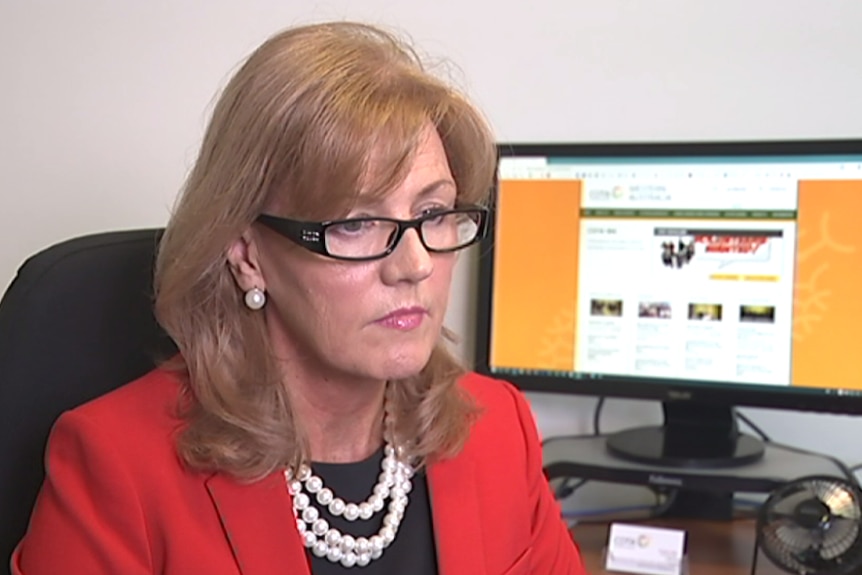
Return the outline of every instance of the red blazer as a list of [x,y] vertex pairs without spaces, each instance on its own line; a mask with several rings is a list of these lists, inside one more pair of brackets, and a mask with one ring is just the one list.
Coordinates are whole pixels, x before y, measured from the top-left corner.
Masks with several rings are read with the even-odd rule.
[[[12,556],[12,575],[310,575],[309,565],[292,513],[292,503],[280,472],[253,483],[242,483],[223,473],[204,473],[188,470],[177,457],[172,436],[180,423],[172,414],[180,386],[171,375],[158,369],[136,381],[61,416],[53,428],[46,455],[47,476],[35,506],[28,531]],[[428,466],[428,481],[440,575],[584,575],[578,550],[565,526],[541,469],[541,448],[529,407],[520,393],[507,383],[470,373],[461,383],[484,409],[464,450],[456,457]]]

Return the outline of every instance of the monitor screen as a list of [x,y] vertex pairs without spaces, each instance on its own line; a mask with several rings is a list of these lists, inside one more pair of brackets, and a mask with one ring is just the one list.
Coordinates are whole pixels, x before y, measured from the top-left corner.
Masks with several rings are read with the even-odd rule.
[[862,141],[671,144],[501,144],[491,230],[482,251],[478,301],[477,370],[511,380],[522,389],[727,405],[749,405],[855,413],[862,412]]

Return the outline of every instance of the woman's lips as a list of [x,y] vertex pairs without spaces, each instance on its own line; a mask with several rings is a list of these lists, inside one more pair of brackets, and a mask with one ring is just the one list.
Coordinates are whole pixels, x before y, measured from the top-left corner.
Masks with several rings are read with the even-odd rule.
[[421,307],[415,306],[414,307],[402,308],[394,311],[374,322],[382,326],[393,329],[408,331],[418,328],[422,323],[428,314],[427,310]]

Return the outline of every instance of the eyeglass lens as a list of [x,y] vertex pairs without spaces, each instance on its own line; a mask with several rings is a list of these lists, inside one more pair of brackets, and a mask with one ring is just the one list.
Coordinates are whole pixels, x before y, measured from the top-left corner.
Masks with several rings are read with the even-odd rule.
[[[399,223],[382,219],[366,219],[335,224],[326,228],[324,238],[327,251],[334,256],[361,258],[384,254],[391,248],[398,235]],[[436,251],[449,251],[468,244],[475,240],[479,230],[480,213],[476,212],[450,212],[423,220],[419,228],[423,242],[428,249]]]

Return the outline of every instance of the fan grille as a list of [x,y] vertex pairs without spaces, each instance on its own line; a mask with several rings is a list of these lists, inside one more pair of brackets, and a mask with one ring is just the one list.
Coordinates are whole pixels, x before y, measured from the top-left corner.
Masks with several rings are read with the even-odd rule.
[[862,565],[862,509],[860,505],[860,494],[857,487],[837,478],[810,478],[795,481],[784,486],[772,494],[762,508],[758,523],[759,544],[764,554],[775,564],[791,573],[825,575],[842,575],[851,573]]

